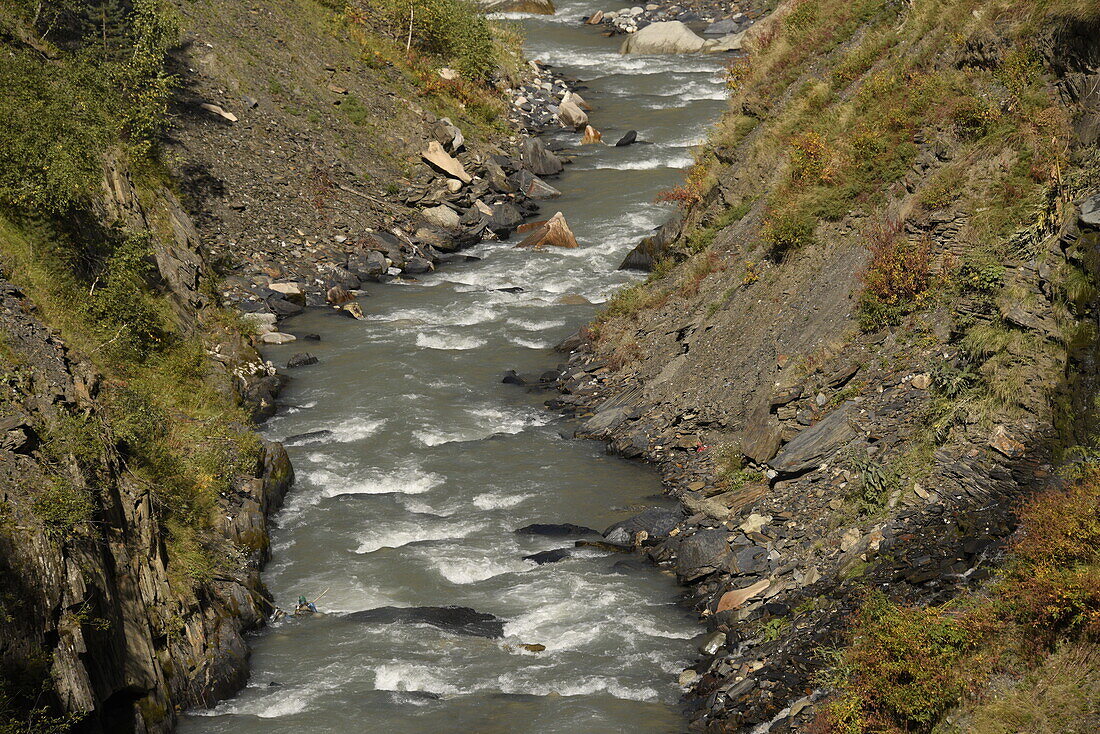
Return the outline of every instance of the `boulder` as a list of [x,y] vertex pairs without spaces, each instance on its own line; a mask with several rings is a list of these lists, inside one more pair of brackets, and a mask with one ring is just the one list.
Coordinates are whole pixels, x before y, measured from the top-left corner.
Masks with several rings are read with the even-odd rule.
[[538,552],[533,554],[523,556],[522,559],[532,561],[539,565],[561,561],[569,557],[572,549],[566,548],[561,549],[556,549]]
[[289,334],[275,331],[264,334],[260,336],[260,342],[264,344],[275,345],[279,345],[289,343],[296,341],[296,336]]
[[548,184],[529,171],[522,170],[508,177],[508,182],[512,184],[514,189],[522,193],[531,199],[542,200],[560,197],[561,192]]
[[594,144],[602,141],[602,133],[601,133],[590,125],[586,126],[582,140],[582,144]]
[[314,355],[307,353],[296,353],[287,361],[287,368],[289,369],[307,366],[318,363],[318,359]]
[[518,232],[527,232],[527,236],[515,247],[523,248],[539,248],[550,246],[569,248],[577,248],[578,244],[562,213],[557,211],[549,220],[527,224],[518,228]]
[[254,334],[259,335],[275,331],[276,329],[277,316],[273,313],[261,312],[243,314],[242,320],[251,326]]
[[767,462],[775,456],[781,444],[781,430],[778,419],[770,410],[770,400],[760,400],[750,414],[742,431],[741,448],[744,455],[753,461],[760,463]]
[[699,530],[692,535],[682,539],[679,543],[675,563],[676,572],[685,581],[690,581],[725,567],[731,555],[730,546],[726,539],[727,531],[718,529]]
[[743,44],[746,32],[741,32],[728,35],[719,39],[705,42],[704,50],[709,53],[718,53],[723,52],[738,51],[742,49]]
[[381,252],[372,250],[365,252],[356,252],[349,255],[348,264],[348,269],[362,281],[374,281],[384,274],[388,268],[385,257]]
[[564,169],[562,163],[552,152],[548,151],[540,138],[526,138],[522,144],[521,160],[524,167],[529,171],[537,176],[556,175]]
[[640,54],[672,54],[700,52],[707,43],[680,21],[666,21],[651,24],[627,37],[621,46],[620,53],[625,54],[635,53]]
[[358,320],[365,320],[365,315],[360,305],[356,302],[352,301],[340,307],[340,312],[349,317]]
[[346,289],[338,285],[334,285],[326,291],[326,302],[334,306],[338,307],[354,301],[355,297]]
[[473,180],[461,163],[446,152],[438,141],[434,140],[429,143],[428,149],[421,154],[422,159],[431,167],[441,173],[469,184]]
[[654,234],[642,239],[636,247],[627,255],[619,266],[619,270],[637,270],[650,271],[656,263],[668,255],[672,243],[679,237],[683,224],[683,216],[678,211],[669,218]]
[[485,177],[489,185],[491,190],[500,193],[512,193],[516,191],[515,185],[509,179],[504,169],[491,157],[485,161]]
[[300,305],[304,305],[305,301],[305,295],[299,283],[295,282],[272,282],[268,287],[272,290],[281,294],[287,300]]
[[789,474],[799,473],[818,466],[858,435],[849,420],[855,409],[855,402],[848,401],[817,423],[795,436],[769,464],[780,473]]
[[433,125],[431,129],[433,137],[448,151],[452,153],[459,152],[464,146],[464,137],[460,130],[447,118],[441,118]]
[[488,223],[488,228],[500,237],[507,237],[517,227],[521,225],[523,221],[523,217],[521,213],[514,205],[507,203],[492,205]]
[[361,284],[358,278],[347,269],[341,266],[331,264],[321,270],[325,275],[325,283],[327,287],[335,286],[339,286],[347,290],[357,290]]
[[703,32],[706,35],[725,36],[736,32],[738,28],[738,23],[732,19],[727,19],[710,24]]
[[279,317],[287,317],[297,315],[304,311],[303,306],[292,302],[281,296],[281,294],[277,294],[267,298],[266,302],[271,311]]
[[536,535],[550,537],[565,537],[591,535],[600,535],[594,529],[569,523],[533,523],[515,530],[515,534]]
[[410,257],[406,262],[403,271],[408,274],[423,274],[434,270],[432,263],[427,259],[419,257]]
[[1082,226],[1098,229],[1100,229],[1100,194],[1096,194],[1085,200],[1081,205],[1081,212],[1079,217],[1079,221]]
[[575,130],[578,130],[586,126],[588,122],[588,116],[570,97],[571,95],[567,93],[558,106],[558,117],[562,124]]
[[425,220],[432,224],[448,229],[457,229],[460,225],[460,215],[448,206],[444,205],[439,205],[426,209],[422,210],[421,214]]
[[601,24],[605,16],[603,10],[598,10],[592,15],[587,19],[586,24],[592,25],[596,25]]
[[747,601],[766,591],[771,584],[770,580],[766,579],[762,579],[747,587],[732,590],[725,592],[719,600],[715,612],[718,613],[739,608]]
[[411,624],[427,624],[456,634],[494,638],[503,637],[504,620],[487,613],[482,613],[470,608],[458,606],[434,607],[396,607],[388,606],[348,614],[346,618],[356,622],[378,624],[404,623]]
[[611,525],[603,534],[605,538],[609,538],[619,530],[624,530],[628,537],[643,531],[651,538],[668,536],[671,531],[685,518],[681,508],[661,508],[653,507],[627,519]]
[[617,147],[622,147],[630,145],[637,141],[637,130],[630,130],[614,145]]

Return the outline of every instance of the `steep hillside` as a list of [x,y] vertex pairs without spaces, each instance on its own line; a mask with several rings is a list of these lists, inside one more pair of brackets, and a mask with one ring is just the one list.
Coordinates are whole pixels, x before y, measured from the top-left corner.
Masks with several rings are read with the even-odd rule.
[[[657,462],[686,512],[666,518],[648,514],[623,530],[694,587],[697,608],[712,630],[702,662],[682,678],[696,704],[695,724],[712,730],[922,731],[945,725],[944,712],[978,692],[992,669],[1012,680],[1059,645],[1095,634],[1096,596],[1081,590],[1095,574],[1095,491],[1080,470],[1094,453],[1097,197],[1100,180],[1100,14],[1089,2],[915,2],[798,0],[784,3],[749,32],[746,56],[728,68],[732,104],[683,185],[662,197],[680,204],[684,215],[641,244],[625,264],[652,270],[646,282],[617,294],[587,331],[564,381],[560,404],[590,415],[578,434],[610,440],[613,450]],[[1024,540],[1011,542],[1014,572],[990,586],[1023,502],[1037,491],[1069,482],[1077,503],[1046,495],[1024,513],[1052,538],[1078,538],[1079,555],[1053,559]],[[1037,650],[1010,650],[1002,642],[1036,626],[1044,630]],[[995,600],[1018,594],[1037,600],[1009,613]],[[1063,526],[1049,519],[1051,505],[1063,507]]]
[[[423,2],[416,31],[397,40],[395,18],[409,6],[280,0],[251,3],[141,0],[20,0],[0,7],[0,118],[0,413],[0,732],[170,732],[181,708],[212,703],[238,689],[248,677],[246,632],[261,626],[275,608],[258,576],[268,554],[267,515],[278,508],[294,475],[282,447],[256,437],[252,422],[268,416],[283,378],[253,348],[255,327],[301,310],[302,302],[322,303],[334,283],[350,288],[349,249],[380,265],[375,276],[418,256],[429,270],[439,255],[403,235],[415,212],[395,196],[410,177],[438,184],[418,158],[442,112],[461,124],[478,156],[511,128],[493,80],[516,79],[515,41],[497,33],[464,2]],[[227,300],[267,316],[249,323],[224,306]],[[273,278],[302,280],[293,294],[267,289]],[[362,241],[377,231],[385,257],[367,255]],[[440,247],[459,245],[431,229]],[[438,70],[455,68],[449,81]]]

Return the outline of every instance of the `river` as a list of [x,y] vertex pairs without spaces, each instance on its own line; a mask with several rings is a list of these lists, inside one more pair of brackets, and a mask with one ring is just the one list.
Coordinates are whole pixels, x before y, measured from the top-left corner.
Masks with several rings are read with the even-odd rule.
[[[543,207],[547,215],[561,209],[582,245],[577,250],[517,251],[508,243],[484,243],[468,251],[482,260],[445,267],[415,283],[367,286],[364,322],[312,311],[286,325],[294,333],[316,332],[322,339],[271,349],[267,356],[278,363],[307,348],[321,363],[294,372],[281,412],[263,428],[274,440],[326,428],[332,435],[288,449],[299,477],[273,530],[273,558],[263,576],[279,605],[290,608],[299,594],[318,597],[325,617],[283,619],[253,638],[252,681],[239,695],[208,711],[192,712],[180,724],[185,734],[316,732],[676,732],[685,730],[675,677],[694,657],[693,638],[702,630],[688,611],[676,605],[679,589],[669,576],[630,557],[582,549],[561,562],[538,565],[521,556],[574,544],[572,539],[514,534],[529,522],[574,523],[599,529],[662,500],[658,478],[645,467],[606,456],[601,444],[560,438],[574,427],[541,407],[547,396],[500,383],[504,369],[539,373],[560,361],[550,347],[593,316],[594,306],[559,304],[564,295],[580,295],[596,304],[637,276],[615,270],[628,250],[668,216],[667,209],[652,203],[656,193],[679,182],[697,144],[724,107],[719,58],[619,56],[620,38],[607,39],[578,20],[600,6],[566,0],[555,17],[510,15],[527,36],[527,54],[584,81],[593,123],[610,143],[635,128],[644,144],[577,146],[575,163],[551,183],[565,194]],[[502,639],[453,634],[424,624],[379,624],[353,620],[348,613],[385,606],[421,606],[467,606],[505,620]],[[552,137],[579,144],[579,135],[564,131]],[[546,646],[536,653],[518,646],[525,643]]]

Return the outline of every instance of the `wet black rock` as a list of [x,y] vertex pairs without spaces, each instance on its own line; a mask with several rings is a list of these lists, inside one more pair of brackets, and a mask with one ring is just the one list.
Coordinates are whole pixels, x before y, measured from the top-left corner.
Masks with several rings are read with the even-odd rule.
[[617,530],[625,531],[627,539],[640,532],[645,531],[650,538],[667,536],[685,516],[682,508],[658,508],[654,507],[646,510],[639,514],[610,526],[603,534],[605,538],[612,539],[613,535],[618,536]]
[[597,531],[591,528],[568,523],[534,523],[515,530],[515,534],[537,535],[551,537],[568,537],[590,535],[600,535]]
[[629,130],[615,145],[617,147],[622,147],[630,145],[637,141],[637,131],[633,130]]
[[706,575],[726,566],[731,554],[730,547],[726,539],[727,531],[715,529],[713,530],[702,530],[680,541],[676,561],[676,570],[678,575],[687,581]]
[[287,369],[302,367],[315,364],[319,361],[315,356],[309,353],[296,353],[287,361]]
[[323,429],[294,435],[286,438],[281,442],[286,446],[298,446],[316,442],[322,439],[330,437],[333,432],[327,429]]
[[403,271],[408,274],[421,274],[429,272],[433,269],[431,264],[427,259],[416,257],[412,257],[407,260]]
[[468,607],[454,606],[436,607],[432,606],[414,607],[397,607],[387,606],[374,609],[349,613],[346,618],[352,621],[376,624],[406,623],[413,624],[427,624],[455,634],[492,638],[503,637],[504,620],[490,614],[482,613]]
[[523,560],[530,560],[540,565],[557,562],[565,559],[569,557],[571,549],[566,548],[562,549],[556,549],[538,552],[530,555],[523,556]]
[[517,374],[515,370],[508,370],[504,375],[501,381],[504,384],[511,384],[521,386],[525,386],[527,383],[524,378]]

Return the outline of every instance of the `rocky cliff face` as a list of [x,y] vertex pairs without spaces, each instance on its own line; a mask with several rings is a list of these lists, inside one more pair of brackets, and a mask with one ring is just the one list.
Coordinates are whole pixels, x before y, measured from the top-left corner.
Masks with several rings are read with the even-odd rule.
[[[1012,30],[1021,19],[979,3],[968,18],[874,3],[846,9],[832,3],[794,2],[757,26],[751,53],[731,69],[734,106],[685,184],[668,197],[685,203],[686,217],[641,244],[625,265],[655,268],[648,282],[615,297],[573,354],[556,404],[586,417],[577,435],[606,440],[614,452],[657,463],[682,511],[647,514],[613,531],[617,542],[642,542],[647,554],[691,585],[697,610],[713,632],[701,649],[705,658],[680,678],[695,704],[694,725],[708,730],[785,731],[807,728],[823,691],[815,688],[815,673],[869,587],[910,602],[941,602],[986,580],[1013,525],[1017,500],[1051,483],[1055,465],[1090,420],[1079,398],[1093,371],[1096,221],[1096,84],[1100,76],[1095,24],[1044,16],[1026,41]],[[1032,151],[1017,139],[1027,124],[1013,121],[998,143],[941,114],[956,102],[947,89],[963,83],[999,121],[1017,114],[1019,95],[1002,70],[1020,56],[1029,58],[1029,89],[1042,96],[1060,154],[1003,198],[1008,171]],[[922,107],[916,90],[928,79],[945,80],[934,104]],[[873,159],[896,156],[889,171],[873,170]],[[903,296],[896,292],[909,275],[923,280]],[[991,209],[1011,224],[988,226]],[[867,135],[896,138],[880,149]],[[873,120],[889,108],[881,128]]]
[[[158,488],[134,471],[119,448],[118,415],[104,406],[105,378],[89,357],[70,348],[23,290],[0,278],[0,332],[4,369],[0,399],[0,488],[0,572],[3,582],[0,658],[5,672],[4,713],[19,712],[33,731],[154,732],[171,731],[179,708],[210,703],[242,686],[248,675],[246,632],[262,625],[272,608],[258,574],[267,556],[267,516],[279,507],[294,475],[282,446],[266,441],[216,503],[225,562],[219,575],[195,584],[181,582],[180,568],[186,561],[167,552]],[[169,294],[178,319],[196,339],[211,339],[201,324],[210,301],[207,273],[191,221],[166,189],[148,192],[144,206],[126,168],[113,161],[107,163],[99,212],[103,223],[133,232],[165,232],[153,250],[159,287]],[[266,374],[257,354],[238,339],[222,334],[223,342],[209,345],[216,355],[209,378],[223,384],[225,392],[243,391],[256,374]]]

